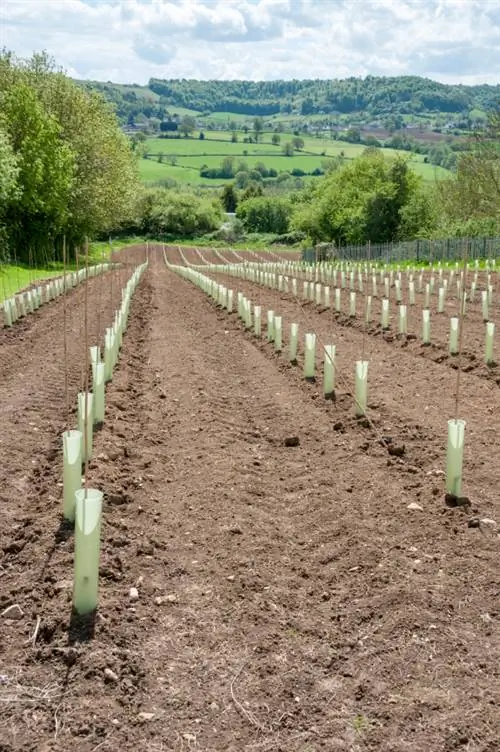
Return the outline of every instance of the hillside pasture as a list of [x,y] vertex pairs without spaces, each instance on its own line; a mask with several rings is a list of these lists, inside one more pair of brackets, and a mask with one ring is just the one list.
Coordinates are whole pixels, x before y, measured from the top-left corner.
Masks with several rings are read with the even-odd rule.
[[[272,134],[268,132],[262,134],[258,143],[243,143],[244,133],[238,133],[239,140],[235,144],[231,140],[231,133],[227,131],[211,131],[205,133],[205,138],[200,140],[197,135],[190,138],[148,138],[145,143],[150,158],[140,160],[140,168],[141,178],[146,182],[171,179],[182,183],[203,184],[214,186],[224,184],[224,179],[206,179],[200,177],[199,170],[204,165],[213,168],[217,168],[226,157],[232,157],[237,161],[244,161],[251,170],[258,162],[262,163],[269,169],[275,169],[279,172],[292,172],[295,168],[309,173],[318,168],[324,168],[324,163],[331,159],[342,157],[346,160],[354,159],[362,154],[366,147],[360,144],[354,144],[309,136],[303,136],[304,148],[299,151],[295,150],[292,156],[284,156],[283,151],[283,144],[293,141],[294,133],[280,133],[280,145],[271,144]],[[433,182],[450,174],[447,170],[424,162],[424,156],[385,148],[382,153],[388,158],[403,155],[409,158],[412,168],[427,182]],[[168,164],[168,157],[176,156],[176,165]],[[156,158],[164,154],[164,163],[159,163]]]

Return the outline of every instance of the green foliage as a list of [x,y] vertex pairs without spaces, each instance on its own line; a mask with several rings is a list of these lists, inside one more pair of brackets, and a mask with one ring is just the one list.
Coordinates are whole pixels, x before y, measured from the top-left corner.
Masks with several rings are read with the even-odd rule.
[[194,194],[161,189],[147,193],[143,201],[143,228],[146,232],[156,236],[168,235],[178,237],[192,237],[216,230],[222,222],[222,209],[219,201],[200,197]]
[[18,191],[18,182],[19,170],[18,159],[15,155],[7,132],[0,127],[0,260],[7,256],[6,250],[7,234],[5,223],[6,210],[16,196]]
[[189,116],[184,116],[182,120],[179,125],[179,131],[187,138],[195,130],[196,126],[196,121],[193,117]]
[[[3,208],[7,229],[7,240],[11,248],[17,250],[18,259],[35,261],[61,257],[62,241],[66,236],[68,250],[72,252],[89,237],[118,228],[132,215],[139,182],[136,159],[130,141],[120,130],[115,116],[101,96],[88,93],[60,72],[45,55],[36,55],[28,61],[20,61],[4,51],[0,56],[0,128],[7,134],[17,166],[17,189]],[[136,150],[141,146],[140,135],[136,141]]]
[[115,102],[121,117],[142,111],[154,114],[173,106],[185,107],[202,112],[221,112],[264,117],[280,113],[300,112],[303,117],[321,113],[366,113],[372,117],[382,117],[394,127],[398,127],[402,115],[432,112],[457,113],[490,109],[500,92],[500,87],[484,85],[474,86],[448,85],[415,76],[385,77],[368,76],[363,79],[352,78],[341,80],[214,81],[150,79],[148,87],[135,87],[135,100],[131,95],[130,89],[112,84],[86,83],[105,91]]
[[8,230],[10,245],[21,250],[27,246],[37,258],[47,246],[48,239],[53,238],[64,230],[68,217],[68,209],[75,170],[75,162],[73,153],[69,146],[61,141],[61,129],[55,118],[44,109],[35,92],[27,83],[21,81],[13,84],[4,92],[1,101],[2,107],[1,124],[9,134],[18,167],[17,190],[11,197],[5,209],[5,219]]
[[305,232],[314,243],[321,241],[334,241],[340,245],[364,243],[369,240],[378,243],[402,238],[402,234],[410,225],[410,214],[403,223],[404,210],[419,190],[420,181],[402,158],[387,160],[378,149],[368,149],[359,157],[344,167],[328,174],[304,194],[302,202],[295,209],[292,225],[294,229]]
[[226,184],[223,189],[221,199],[224,208],[226,212],[230,213],[234,213],[238,204],[238,200],[236,192],[233,184]]
[[240,203],[236,212],[237,218],[241,220],[246,230],[252,233],[265,233],[284,234],[288,232],[292,210],[290,202],[284,199],[271,198],[262,196],[248,199]]
[[442,209],[440,228],[449,235],[456,236],[461,234],[465,236],[491,235],[500,233],[500,111],[493,111],[489,116],[487,128],[477,133],[470,152],[458,156],[456,175],[440,183],[437,190]]

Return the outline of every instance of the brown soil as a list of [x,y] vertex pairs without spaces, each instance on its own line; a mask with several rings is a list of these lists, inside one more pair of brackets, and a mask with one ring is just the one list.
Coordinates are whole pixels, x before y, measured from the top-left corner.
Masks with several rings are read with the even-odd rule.
[[[464,481],[472,505],[453,509],[445,506],[443,474],[447,418],[453,415],[455,371],[379,336],[369,336],[311,305],[299,306],[292,298],[233,279],[231,284],[284,316],[285,333],[291,320],[337,344],[341,380],[333,402],[322,400],[321,385],[306,384],[301,377],[301,353],[296,368],[268,344],[243,331],[240,321],[217,308],[203,293],[165,268],[159,251],[151,250],[149,268],[135,295],[119,365],[107,392],[106,422],[96,438],[89,481],[105,493],[99,611],[93,624],[71,619],[72,535],[61,526],[61,433],[66,425],[61,299],[0,334],[2,427],[1,433],[0,610],[17,602],[25,614],[19,621],[0,619],[0,751],[165,750],[308,752],[327,750],[415,752],[497,752],[498,747],[499,659],[498,528],[475,519],[499,519],[495,443],[500,427],[498,387],[493,380],[463,372],[460,415],[467,420]],[[68,295],[68,393],[71,407],[81,386],[83,351],[77,338],[82,328],[85,286]],[[116,272],[112,300],[108,284],[95,280],[88,287],[90,345],[101,336],[119,302]],[[353,419],[350,376],[364,346],[369,362],[370,423]],[[143,258],[143,248],[126,252],[130,261]],[[183,252],[190,263],[202,263],[195,251]],[[389,455],[387,445],[405,448],[402,456]],[[169,249],[169,260],[180,263],[180,252]],[[138,587],[139,600],[129,600],[130,587]],[[415,501],[423,511],[407,509]]]

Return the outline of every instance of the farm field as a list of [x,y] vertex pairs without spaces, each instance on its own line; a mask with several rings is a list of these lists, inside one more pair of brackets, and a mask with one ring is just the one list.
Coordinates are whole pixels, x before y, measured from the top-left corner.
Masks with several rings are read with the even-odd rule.
[[[201,179],[198,173],[201,166],[218,167],[226,156],[234,157],[236,161],[245,161],[250,168],[261,161],[269,168],[274,168],[281,171],[290,171],[297,168],[309,171],[322,167],[325,161],[343,155],[347,160],[357,158],[366,148],[361,145],[304,136],[304,149],[296,152],[291,156],[285,156],[282,152],[283,144],[293,139],[293,133],[280,133],[281,142],[278,146],[271,143],[271,134],[263,133],[259,144],[243,142],[243,133],[238,133],[239,141],[235,143],[230,142],[231,134],[226,131],[209,131],[203,141],[196,137],[187,139],[159,138],[148,138],[145,143],[151,158],[139,160],[142,180],[151,180],[171,178],[183,182],[201,183],[215,185],[225,183],[224,179],[212,180]],[[413,169],[428,182],[450,174],[447,170],[424,162],[423,155],[410,154],[390,149],[384,149],[383,153],[388,157],[404,154],[410,158]],[[168,163],[168,155],[176,155],[176,164],[172,165]],[[157,167],[157,156],[164,154],[164,162]],[[191,175],[180,170],[187,169]]]
[[[484,329],[479,303],[469,305],[461,375],[460,417],[467,421],[464,461],[464,491],[471,505],[449,508],[445,503],[446,420],[454,416],[456,371],[446,353],[446,316],[432,312],[432,347],[423,356],[418,341],[399,337],[361,324],[362,302],[356,320],[224,273],[206,272],[259,305],[283,315],[284,352],[277,355],[272,344],[243,330],[242,323],[165,265],[160,246],[149,248],[149,266],[134,295],[119,364],[106,393],[106,420],[95,438],[88,483],[104,491],[99,608],[94,623],[71,620],[73,536],[61,523],[62,463],[60,437],[67,424],[61,298],[0,332],[2,431],[0,438],[0,611],[16,603],[24,617],[2,622],[1,632],[0,731],[3,750],[30,750],[168,750],[308,752],[319,750],[453,750],[496,752],[497,710],[500,701],[498,619],[498,525],[473,521],[499,520],[498,491],[500,465],[493,459],[500,424],[498,372],[480,364]],[[128,271],[145,259],[146,247],[136,245],[114,256],[125,266],[69,292],[66,357],[70,406],[82,385],[84,300],[89,310],[88,331],[102,345]],[[322,343],[336,343],[339,374],[335,401],[324,401],[320,384],[302,379],[303,348],[294,367],[285,358],[290,322],[298,322],[301,344],[306,331],[315,331]],[[182,249],[166,248],[168,262],[179,265],[279,259],[280,254]],[[368,421],[355,420],[351,395],[355,361],[363,354],[369,361]],[[386,446],[404,447],[401,457],[390,455]],[[500,302],[493,298],[492,319],[498,321]],[[289,437],[298,437],[298,446],[284,446]],[[450,293],[447,314],[456,310]]]

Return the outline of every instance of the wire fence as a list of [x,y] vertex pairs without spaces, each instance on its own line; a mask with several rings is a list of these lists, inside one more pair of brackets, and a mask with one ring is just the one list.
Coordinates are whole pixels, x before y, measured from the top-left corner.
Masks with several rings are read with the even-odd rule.
[[[500,237],[476,237],[472,238],[452,238],[437,240],[419,240],[378,244],[368,244],[338,247],[333,250],[336,259],[356,261],[361,260],[369,260],[388,263],[411,261],[416,263],[423,262],[450,261],[459,260],[463,257],[465,248],[469,259],[492,259],[500,256]],[[311,248],[303,250],[302,259],[309,262],[320,260],[315,249]]]

